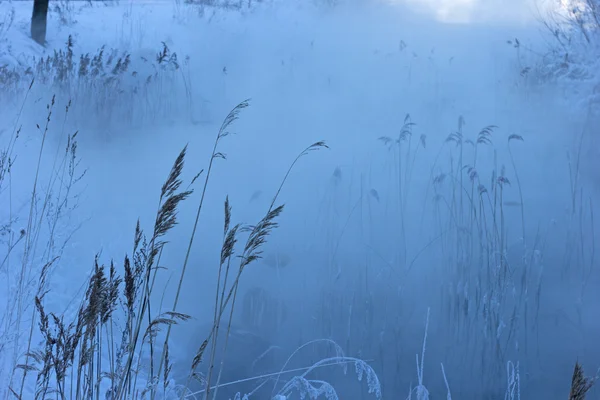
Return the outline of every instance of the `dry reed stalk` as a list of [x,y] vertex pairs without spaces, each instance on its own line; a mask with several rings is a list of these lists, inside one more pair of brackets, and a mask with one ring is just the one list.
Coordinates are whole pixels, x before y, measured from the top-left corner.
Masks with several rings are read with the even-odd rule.
[[585,400],[587,392],[592,388],[596,381],[597,381],[598,377],[589,378],[584,375],[583,367],[581,366],[579,362],[576,362],[572,376],[571,387],[569,395],[569,400]]

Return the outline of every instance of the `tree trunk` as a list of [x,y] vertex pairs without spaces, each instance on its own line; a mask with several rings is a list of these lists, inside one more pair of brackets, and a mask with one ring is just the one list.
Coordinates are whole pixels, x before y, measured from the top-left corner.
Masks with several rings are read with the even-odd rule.
[[34,0],[33,12],[31,22],[31,36],[33,40],[42,45],[44,45],[46,39],[47,21],[47,17],[49,5],[49,0]]

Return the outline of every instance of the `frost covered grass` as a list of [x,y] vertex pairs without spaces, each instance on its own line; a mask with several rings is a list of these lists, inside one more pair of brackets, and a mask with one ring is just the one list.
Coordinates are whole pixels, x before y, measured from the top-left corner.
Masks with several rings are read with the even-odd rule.
[[18,65],[4,65],[0,67],[1,101],[5,104],[11,104],[29,90],[31,81],[36,80],[35,91],[39,94],[48,91],[55,93],[60,98],[69,100],[73,106],[71,118],[73,123],[77,124],[91,114],[97,116],[99,121],[104,121],[103,129],[115,129],[115,120],[122,127],[138,126],[144,123],[161,121],[167,118],[176,118],[181,116],[178,104],[169,99],[167,95],[178,89],[184,90],[187,103],[182,106],[189,118],[191,102],[186,74],[187,59],[180,61],[164,42],[151,60],[141,56],[133,56],[129,52],[110,49],[103,46],[94,53],[76,54],[74,39],[70,34],[64,47],[44,57],[21,60]]
[[596,0],[576,0],[567,2],[557,2],[561,7],[552,8],[540,17],[547,36],[548,47],[541,56],[526,42],[522,42],[517,39],[511,40],[507,43],[514,47],[517,53],[522,75],[527,77],[534,85],[541,86],[551,83],[559,84],[568,96],[565,105],[575,110],[585,110],[591,106],[597,116],[600,103],[600,81],[598,60],[600,53],[600,2]]
[[[60,260],[61,253],[52,234],[57,225],[65,216],[65,206],[70,200],[71,187],[84,176],[76,176],[76,134],[67,136],[66,153],[55,155],[56,175],[49,175],[49,187],[35,179],[27,229],[21,231],[19,238],[14,238],[12,220],[5,228],[9,238],[6,262],[22,240],[21,269],[16,287],[11,289],[3,316],[2,353],[13,352],[13,359],[2,366],[12,365],[10,371],[0,371],[7,388],[2,396],[19,398],[56,396],[62,399],[103,398],[120,399],[144,397],[158,398],[186,398],[200,394],[189,392],[184,383],[175,384],[171,375],[172,364],[169,355],[169,335],[172,327],[189,320],[190,316],[177,311],[178,299],[202,208],[214,161],[226,157],[220,150],[219,142],[232,133],[228,130],[249,103],[245,101],[233,109],[225,119],[217,135],[203,185],[195,221],[172,310],[163,312],[164,306],[151,306],[152,293],[160,282],[161,256],[170,230],[176,225],[179,205],[193,194],[191,187],[204,173],[196,174],[186,190],[182,190],[182,177],[187,151],[185,146],[175,161],[160,191],[157,212],[150,236],[146,236],[138,220],[134,235],[132,256],[125,256],[121,272],[112,260],[108,266],[100,263],[100,254],[95,257],[93,269],[74,317],[50,310],[45,304],[45,298],[51,291],[52,264]],[[227,197],[224,204],[224,227],[214,310],[213,329],[195,353],[188,377],[187,385],[193,379],[199,379],[206,388],[202,391],[204,398],[217,398],[218,387],[234,385],[239,382],[220,383],[224,363],[216,365],[215,360],[218,345],[227,350],[227,338],[223,345],[214,339],[223,328],[229,337],[241,276],[245,269],[262,257],[262,248],[271,232],[277,227],[277,220],[283,209],[283,205],[277,206],[278,197],[296,162],[313,151],[328,147],[322,142],[317,142],[301,152],[288,169],[264,217],[256,225],[232,224],[232,208]],[[365,361],[340,355],[321,360],[284,384],[274,398],[285,398],[294,391],[315,399],[321,395],[329,399],[338,399],[334,388],[327,382],[309,379],[310,372],[325,366],[354,364],[359,381],[365,377],[371,393],[381,399],[381,387],[375,372]],[[14,156],[11,152],[21,130],[15,129],[9,148],[2,153],[2,181],[10,188]],[[49,260],[38,270],[39,259],[35,257],[41,230],[47,223],[51,227],[50,242],[42,244],[43,258]],[[48,116],[42,135],[47,135],[54,105],[54,97],[48,107]],[[28,336],[20,337],[28,309],[30,313]],[[295,371],[285,370],[285,365],[275,376],[274,392],[281,376]],[[241,251],[235,245],[245,232],[247,237]],[[208,372],[204,374],[197,370],[207,357]],[[39,161],[46,151],[42,140]],[[7,263],[5,272],[8,279],[12,274]],[[41,338],[41,347],[36,347],[36,337]],[[33,297],[35,308],[26,304]],[[155,353],[162,352],[157,365]],[[51,184],[60,182],[57,189]],[[166,329],[166,335],[159,336]]]
[[[450,329],[444,334],[447,345],[461,348],[461,358],[477,369],[483,386],[495,385],[509,358],[518,357],[520,353],[511,351],[537,332],[538,326],[528,318],[538,321],[543,270],[538,258],[542,247],[537,237],[528,245],[524,206],[520,201],[518,219],[511,215],[512,226],[519,225],[517,250],[522,253],[518,259],[509,258],[509,241],[506,192],[512,188],[506,167],[500,163],[493,145],[495,126],[484,127],[471,138],[464,129],[464,118],[460,118],[456,129],[442,144],[430,169],[430,181],[425,187],[419,229],[413,225],[418,218],[407,219],[407,205],[415,202],[412,181],[418,154],[427,150],[425,133],[414,138],[416,125],[407,115],[397,137],[380,137],[387,151],[385,163],[392,181],[384,198],[376,189],[369,189],[369,183],[360,183],[358,210],[365,201],[369,212],[383,202],[389,202],[386,232],[393,232],[397,244],[392,262],[387,263],[390,269],[407,280],[424,252],[439,249],[442,267],[433,269],[430,280],[436,275],[442,300],[439,316]],[[336,308],[348,301],[341,292],[327,297],[323,304],[328,313],[323,318],[325,332],[348,318],[348,331],[344,334],[349,344],[355,331],[382,329],[379,335],[379,351],[375,350],[383,369],[386,356],[387,335],[393,334],[397,343],[404,322],[385,309],[390,302],[402,302],[403,294],[386,288],[376,288],[381,282],[381,272],[374,274],[377,262],[373,261],[358,280],[348,315],[336,315]],[[423,385],[423,359],[417,360],[419,384],[413,391],[421,399],[429,395]],[[416,230],[428,233],[431,238],[423,248],[411,248]],[[370,313],[370,324],[363,328],[361,319],[352,319],[352,313]],[[523,198],[514,159],[510,158],[513,169],[519,198]],[[513,142],[524,141],[521,136],[514,134],[507,138],[508,153]],[[368,299],[369,310],[363,308],[355,297]],[[334,267],[331,278],[334,282],[342,272]],[[465,337],[473,338],[467,348],[462,347]],[[369,246],[374,249],[378,242],[374,240]],[[483,170],[490,176],[483,178]]]
[[[597,301],[598,276],[595,253],[595,213],[597,197],[584,175],[588,135],[578,117],[564,122],[561,108],[548,100],[557,93],[551,79],[536,81],[524,55],[525,39],[509,30],[486,37],[491,29],[420,25],[373,4],[358,10],[332,1],[326,8],[286,8],[269,3],[175,2],[169,5],[131,3],[102,8],[103,17],[87,25],[97,13],[68,4],[52,13],[61,28],[51,33],[47,49],[10,48],[2,93],[18,120],[6,125],[3,192],[6,207],[6,311],[3,322],[4,374],[18,396],[84,397],[152,397],[294,399],[300,397],[343,398],[410,397],[494,398],[547,397],[568,388],[574,360],[593,366],[598,325],[591,321]],[[299,156],[325,145],[310,136],[325,137],[332,151],[307,163],[293,163],[295,185],[277,186],[283,165],[297,156],[287,150],[316,142]],[[256,100],[239,122],[248,134],[229,141],[227,128],[248,105],[241,102],[220,126],[209,115],[250,94]],[[70,299],[80,266],[95,261],[85,286]],[[244,352],[253,342],[235,343],[240,337],[262,336],[267,346]],[[131,253],[128,233],[131,215],[141,216]],[[57,93],[43,115],[38,110],[50,93]],[[82,153],[95,167],[83,177]],[[519,63],[518,73],[506,76],[509,60]],[[571,141],[572,132],[579,132],[566,157],[562,146]],[[342,375],[353,367],[362,383]],[[195,328],[194,320],[209,322],[206,332]],[[170,168],[167,182],[153,180]],[[356,26],[368,27],[371,36],[357,33]],[[87,184],[85,202],[76,187]],[[8,30],[14,44],[25,39]],[[163,161],[180,153],[173,166]],[[157,200],[153,188],[163,188]]]
[[[49,126],[55,107],[54,97],[47,106],[47,116],[44,126],[37,125],[37,131],[41,139],[37,162],[33,167],[35,173],[31,183],[31,197],[22,205],[12,195],[15,185],[16,152],[22,133],[19,119],[10,133],[8,142],[0,154],[0,181],[2,201],[7,207],[3,209],[2,236],[5,249],[0,270],[5,279],[0,346],[3,357],[0,373],[4,380],[8,374],[13,378],[14,372],[10,366],[19,364],[20,354],[26,348],[29,353],[35,326],[33,320],[32,295],[41,300],[48,291],[49,277],[69,241],[69,237],[79,227],[64,225],[69,215],[77,206],[77,187],[85,172],[80,170],[77,149],[77,133],[69,133],[63,129],[58,145],[50,155],[52,170],[48,176],[42,168],[42,159],[48,152],[46,139],[49,132]],[[68,106],[64,113],[68,114]],[[23,388],[23,382],[18,387]]]
[[[362,179],[359,186],[357,207],[349,212],[361,224],[360,209],[364,208],[371,227],[377,209],[385,208],[385,216],[377,226],[388,235],[394,235],[394,254],[381,244],[381,236],[366,230],[367,245],[376,257],[366,261],[367,267],[359,273],[350,300],[342,289],[322,302],[324,310],[333,310],[348,302],[352,304],[347,313],[328,314],[322,321],[325,332],[332,326],[347,324],[347,331],[337,333],[349,342],[361,331],[367,337],[378,337],[378,345],[354,344],[369,354],[377,354],[384,383],[388,382],[386,369],[402,369],[396,355],[386,351],[390,344],[399,342],[405,322],[397,317],[406,298],[416,298],[423,302],[428,298],[418,293],[423,288],[439,290],[440,301],[436,318],[444,323],[438,339],[448,346],[445,363],[461,369],[462,375],[451,381],[457,387],[478,385],[484,393],[498,393],[500,384],[499,378],[506,370],[508,377],[507,398],[520,398],[521,384],[519,368],[534,354],[539,352],[541,314],[545,308],[544,293],[556,291],[555,274],[574,284],[572,294],[575,298],[576,315],[581,315],[586,289],[595,270],[594,206],[584,201],[585,193],[577,166],[566,162],[564,168],[570,171],[570,202],[564,232],[541,231],[528,220],[527,181],[522,181],[515,154],[526,141],[518,134],[499,135],[502,129],[491,125],[469,133],[465,128],[465,121],[461,116],[455,129],[441,144],[429,169],[429,181],[415,194],[412,173],[425,166],[417,160],[430,144],[425,134],[418,134],[418,125],[407,115],[396,137],[380,137],[388,154],[380,161],[390,181],[384,192],[373,189],[368,179]],[[558,252],[563,258],[549,270],[542,257],[553,234],[562,238]],[[419,398],[428,398],[429,393],[423,385],[423,358],[417,359],[418,385],[410,391]],[[402,281],[421,282],[416,290],[403,285],[387,287],[386,283],[398,275]],[[427,236],[424,247],[414,247],[416,232]],[[573,322],[576,331],[586,331],[584,318],[579,317]],[[418,216],[407,217],[407,204],[413,204],[413,210],[421,210]],[[473,369],[472,380],[466,377],[464,363]],[[429,263],[434,264],[416,278],[416,268],[424,268]],[[368,325],[354,315],[368,314]],[[355,301],[356,297],[368,300],[365,305]],[[341,170],[336,170],[332,176],[341,177]],[[571,158],[578,159],[582,156],[577,152]]]

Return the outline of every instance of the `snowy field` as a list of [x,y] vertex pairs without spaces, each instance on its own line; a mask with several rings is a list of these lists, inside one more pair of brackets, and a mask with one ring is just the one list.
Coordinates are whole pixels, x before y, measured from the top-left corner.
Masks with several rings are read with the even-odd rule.
[[[0,1],[0,306],[0,394],[4,398],[203,398],[207,380],[220,400],[248,394],[250,399],[405,399],[567,399],[576,361],[592,377],[600,366],[600,271],[598,265],[600,118],[600,24],[578,36],[572,25],[559,25],[569,40],[544,28],[548,5],[471,1],[384,1],[368,0],[189,2],[183,0],[51,1],[46,46],[37,45],[30,37],[31,1]],[[134,246],[137,219],[146,237]],[[231,207],[230,224],[224,223],[226,197]],[[191,375],[192,359],[201,353],[203,357]],[[183,170],[175,161],[185,147]],[[285,203],[280,216],[272,211]]]

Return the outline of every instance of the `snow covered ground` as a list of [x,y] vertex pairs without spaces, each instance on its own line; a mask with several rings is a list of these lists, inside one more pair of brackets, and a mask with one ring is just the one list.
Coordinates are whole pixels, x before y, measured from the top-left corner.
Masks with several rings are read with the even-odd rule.
[[[115,4],[55,1],[50,12],[45,48],[29,39],[30,1],[0,2],[0,116],[0,137],[12,170],[0,179],[2,244],[0,273],[7,284],[0,292],[3,313],[0,349],[2,383],[10,379],[15,356],[25,353],[39,271],[54,255],[44,308],[74,317],[97,253],[103,265],[114,259],[119,269],[126,253],[131,254],[136,219],[149,232],[154,222],[161,187],[181,149],[188,144],[183,186],[208,165],[215,137],[228,111],[246,99],[252,99],[218,147],[227,159],[216,158],[178,309],[195,319],[174,329],[173,358],[186,368],[193,339],[199,346],[198,327],[212,320],[214,292],[223,234],[223,201],[230,196],[234,222],[256,223],[264,214],[291,162],[308,145],[324,139],[330,148],[310,153],[295,166],[277,202],[286,204],[279,226],[267,240],[264,257],[243,273],[240,297],[258,287],[285,303],[286,318],[261,336],[283,353],[267,370],[276,371],[299,344],[322,337],[341,343],[348,355],[369,360],[381,380],[384,399],[405,396],[418,382],[413,355],[421,352],[426,311],[431,308],[424,382],[434,399],[447,393],[439,363],[444,363],[453,398],[502,398],[507,387],[506,362],[520,362],[521,393],[528,398],[564,398],[576,359],[592,373],[598,366],[600,279],[595,254],[598,195],[596,90],[592,78],[542,83],[535,74],[548,45],[537,22],[530,16],[486,22],[443,23],[402,3],[369,1],[309,2],[258,1],[231,8],[190,5],[182,1],[122,0]],[[184,202],[161,259],[160,286],[152,298],[162,311],[170,310],[202,189],[203,174],[190,201]],[[350,377],[316,374],[339,388],[340,399],[369,398]],[[251,300],[240,300],[236,320],[247,328]],[[71,146],[63,167],[61,156],[77,131],[77,162],[69,166]],[[312,353],[298,362],[309,366],[324,354]],[[385,143],[410,130],[411,142]],[[232,370],[255,361],[232,358]],[[46,135],[45,128],[52,96],[56,97]],[[31,207],[32,185],[38,180],[37,199]],[[286,260],[283,270],[273,261],[283,255]],[[28,271],[20,289],[21,267]],[[489,147],[482,132],[492,132]],[[501,177],[511,182],[500,190]],[[28,234],[38,224],[40,233]]]

